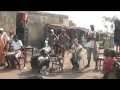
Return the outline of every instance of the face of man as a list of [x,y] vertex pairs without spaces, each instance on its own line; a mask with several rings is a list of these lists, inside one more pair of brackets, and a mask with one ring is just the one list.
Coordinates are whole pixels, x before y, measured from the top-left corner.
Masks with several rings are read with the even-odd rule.
[[62,31],[63,36],[65,33],[65,31]]
[[94,31],[94,25],[90,25],[91,30]]
[[3,31],[1,29],[0,32],[1,36],[3,33]]
[[12,38],[14,39],[13,40],[16,42],[18,41],[18,37],[16,36]]
[[53,34],[53,31],[50,31],[50,34]]
[[78,45],[78,41],[79,40],[75,39],[73,40],[73,44]]

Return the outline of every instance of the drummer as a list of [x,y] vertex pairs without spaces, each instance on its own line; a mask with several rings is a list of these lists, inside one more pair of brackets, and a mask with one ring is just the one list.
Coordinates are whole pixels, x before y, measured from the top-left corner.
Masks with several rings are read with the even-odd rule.
[[21,40],[18,40],[18,36],[16,35],[14,35],[13,38],[13,40],[11,44],[11,49],[9,50],[13,50],[15,52],[15,56],[17,63],[19,67],[20,70],[20,65],[18,59],[21,55],[21,52],[23,48],[23,45]]

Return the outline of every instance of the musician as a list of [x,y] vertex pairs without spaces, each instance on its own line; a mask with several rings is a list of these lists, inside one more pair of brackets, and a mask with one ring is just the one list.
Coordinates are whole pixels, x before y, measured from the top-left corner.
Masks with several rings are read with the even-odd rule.
[[48,44],[51,48],[53,51],[53,47],[54,41],[57,37],[55,33],[54,35],[54,31],[55,30],[51,29],[49,34],[47,36]]
[[40,55],[38,59],[38,64],[40,72],[40,73],[45,74],[49,74],[47,71],[48,67],[49,69],[49,64],[50,62],[48,58],[48,54],[51,52],[51,48],[49,47],[48,42],[49,41],[45,40],[45,47],[40,50]]
[[97,68],[97,60],[98,54],[97,50],[98,46],[97,47],[97,42],[99,39],[99,35],[94,29],[94,25],[90,25],[91,30],[86,34],[86,36],[87,42],[85,46],[87,49],[87,54],[88,64],[84,67],[90,67],[91,55],[93,52],[93,58],[96,63],[95,68],[96,70]]
[[23,50],[23,45],[21,40],[18,40],[18,36],[16,35],[13,36],[13,41],[11,45],[11,49],[9,50],[13,50],[15,53],[15,60],[16,60],[19,67],[20,70],[20,65],[18,59],[21,55]]
[[58,37],[59,40],[61,45],[63,45],[64,49],[64,53],[65,55],[66,47],[66,46],[70,39],[68,35],[66,34],[64,29],[62,29],[61,33]]
[[3,28],[0,28],[0,65],[4,65],[5,63],[5,53],[7,53],[9,48],[9,42],[10,40],[6,32],[3,31]]
[[81,58],[81,56],[82,46],[79,44],[77,39],[75,39],[77,38],[73,39],[73,44],[71,48],[72,50],[71,49],[72,55],[72,56],[70,60],[73,66],[72,70],[73,69],[79,69],[79,65],[78,62]]
[[13,40],[13,36],[15,35],[14,31],[10,31],[10,44],[11,44]]

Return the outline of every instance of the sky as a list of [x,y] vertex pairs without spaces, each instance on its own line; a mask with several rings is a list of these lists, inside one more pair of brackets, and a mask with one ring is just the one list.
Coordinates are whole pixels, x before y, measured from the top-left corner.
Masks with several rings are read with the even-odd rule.
[[102,30],[100,29],[104,30],[105,30],[105,29],[102,22],[102,17],[105,16],[113,17],[115,14],[120,20],[120,11],[43,11],[45,12],[58,14],[67,15],[69,16],[69,20],[71,20],[77,25],[75,26],[82,27],[91,28],[89,27],[92,23],[93,24],[95,25],[95,29]]

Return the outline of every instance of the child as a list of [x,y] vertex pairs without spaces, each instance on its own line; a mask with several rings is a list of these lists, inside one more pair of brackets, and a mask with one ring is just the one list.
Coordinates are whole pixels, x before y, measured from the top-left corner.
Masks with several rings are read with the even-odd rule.
[[18,59],[21,55],[21,50],[23,49],[23,45],[21,40],[18,40],[18,36],[16,35],[14,35],[13,38],[14,41],[12,41],[11,46],[12,47],[14,52],[15,52],[15,59],[16,57],[15,61],[16,60],[19,67],[19,69],[21,69],[20,66]]
[[[113,70],[113,65],[116,60],[115,56],[116,54],[114,50],[108,50],[107,52],[107,56],[106,54],[107,58],[105,58],[104,64],[102,72],[104,74],[103,79],[108,79],[110,75]],[[107,49],[106,48],[106,50],[107,50]]]

